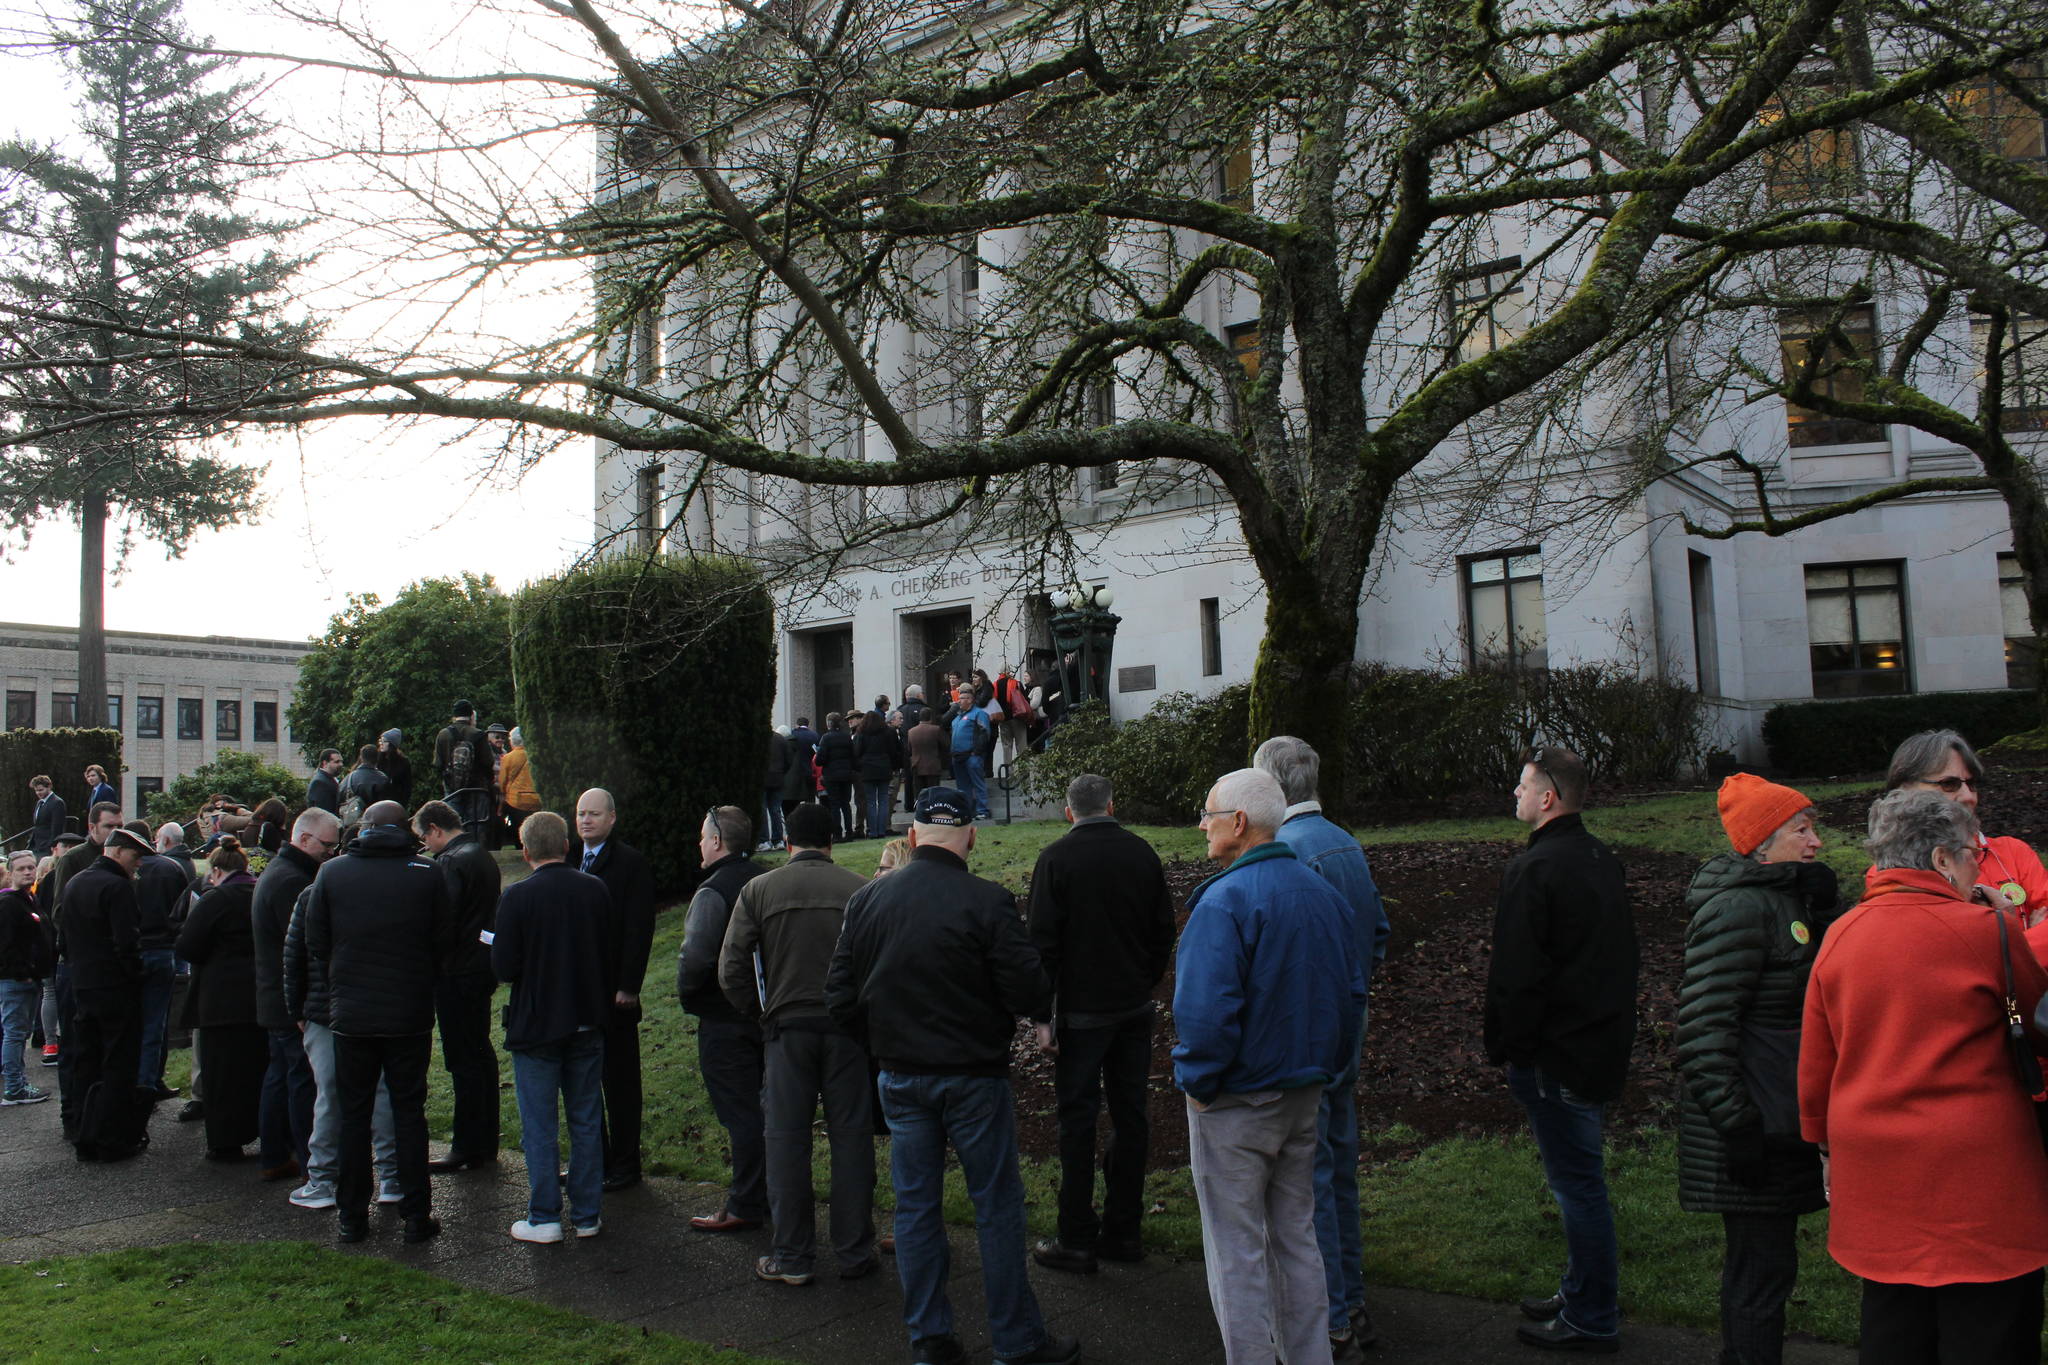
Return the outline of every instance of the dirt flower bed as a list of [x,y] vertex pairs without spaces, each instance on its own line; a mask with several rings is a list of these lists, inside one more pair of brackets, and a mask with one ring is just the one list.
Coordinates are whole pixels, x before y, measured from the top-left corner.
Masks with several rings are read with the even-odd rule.
[[[1500,1070],[1485,1063],[1481,1043],[1483,999],[1499,873],[1519,844],[1450,842],[1383,846],[1369,855],[1393,925],[1387,957],[1373,983],[1365,1058],[1359,1083],[1361,1123],[1372,1134],[1401,1124],[1414,1135],[1392,1140],[1394,1148],[1456,1134],[1507,1131],[1522,1126],[1520,1111],[1506,1095]],[[1612,1115],[1622,1125],[1664,1121],[1676,1101],[1671,1042],[1687,917],[1683,895],[1696,867],[1690,857],[1623,849],[1642,953],[1637,1039],[1630,1084]],[[1156,1166],[1186,1163],[1184,1099],[1172,1086],[1170,1004],[1174,979],[1170,971],[1156,998],[1162,1002],[1151,1076],[1151,1161]],[[1039,1056],[1022,1030],[1016,1049],[1019,1118],[1024,1151],[1049,1158],[1058,1152],[1051,1060]],[[1215,866],[1203,861],[1168,864],[1180,924],[1186,921],[1185,897]]]

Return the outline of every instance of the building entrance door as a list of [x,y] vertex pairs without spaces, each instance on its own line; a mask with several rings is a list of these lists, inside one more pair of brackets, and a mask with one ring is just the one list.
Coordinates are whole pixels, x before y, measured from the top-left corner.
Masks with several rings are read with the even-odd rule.
[[851,626],[808,632],[812,650],[815,699],[814,719],[822,731],[824,716],[834,712],[849,714],[854,708],[853,656],[853,634]]
[[949,696],[943,700],[946,673],[957,672],[964,679],[972,666],[972,616],[969,610],[962,608],[910,617],[906,622],[906,636],[918,654],[908,675],[922,681],[928,703],[941,712],[950,701]]

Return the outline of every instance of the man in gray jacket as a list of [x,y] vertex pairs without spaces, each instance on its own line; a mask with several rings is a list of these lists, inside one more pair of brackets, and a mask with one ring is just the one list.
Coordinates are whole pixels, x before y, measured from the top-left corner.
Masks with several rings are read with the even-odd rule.
[[831,1150],[831,1233],[841,1279],[860,1278],[878,1266],[872,1218],[875,1156],[867,1054],[831,1018],[824,1002],[824,982],[837,944],[846,903],[867,882],[831,861],[831,816],[819,805],[802,805],[787,817],[789,863],[745,882],[732,913],[720,956],[719,985],[737,1013],[761,1023],[765,1048],[763,1101],[768,1196],[774,1232],[773,1253],[756,1259],[757,1276],[766,1281],[802,1286],[812,1279],[815,1243],[811,1166],[813,1118],[822,1096]]

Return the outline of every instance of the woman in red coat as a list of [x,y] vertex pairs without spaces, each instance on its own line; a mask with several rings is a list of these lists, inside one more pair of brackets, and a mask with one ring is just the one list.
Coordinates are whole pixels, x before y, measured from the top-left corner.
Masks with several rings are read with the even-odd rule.
[[[1813,966],[1805,1003],[1799,1084],[1802,1134],[1821,1149],[1831,1187],[1829,1251],[1843,1267],[1864,1280],[1860,1360],[1867,1365],[2015,1365],[2039,1362],[2044,1264],[2048,1266],[2048,1156],[2006,1047],[1998,914],[1970,897],[1979,876],[1980,842],[1974,814],[1939,792],[1899,789],[1872,806],[1868,846],[1872,859],[1864,900],[1830,928]],[[2009,917],[2015,989],[2023,1017],[2031,1018],[2048,978],[2021,939]]]
[[[1920,732],[1903,741],[1894,752],[1887,773],[1887,789],[1938,790],[1978,816],[1984,776],[1983,765],[1966,740],[1954,729]],[[2025,840],[2009,836],[1985,838],[1980,833],[1978,882],[1994,891],[2009,906],[2019,910],[2036,957],[2048,965],[2048,869]]]

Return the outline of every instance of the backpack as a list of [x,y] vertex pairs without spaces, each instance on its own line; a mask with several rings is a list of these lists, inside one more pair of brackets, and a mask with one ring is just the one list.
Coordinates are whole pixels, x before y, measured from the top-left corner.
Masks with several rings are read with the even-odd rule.
[[458,731],[451,731],[451,744],[447,763],[443,770],[444,787],[449,793],[475,787],[475,775],[478,732],[473,725]]
[[353,792],[341,802],[338,812],[338,817],[345,831],[352,830],[360,824],[364,808],[364,801],[359,792]]
[[1006,676],[999,679],[997,685],[997,697],[1010,719],[1027,719],[1031,714],[1031,707],[1023,688],[1014,677]]

